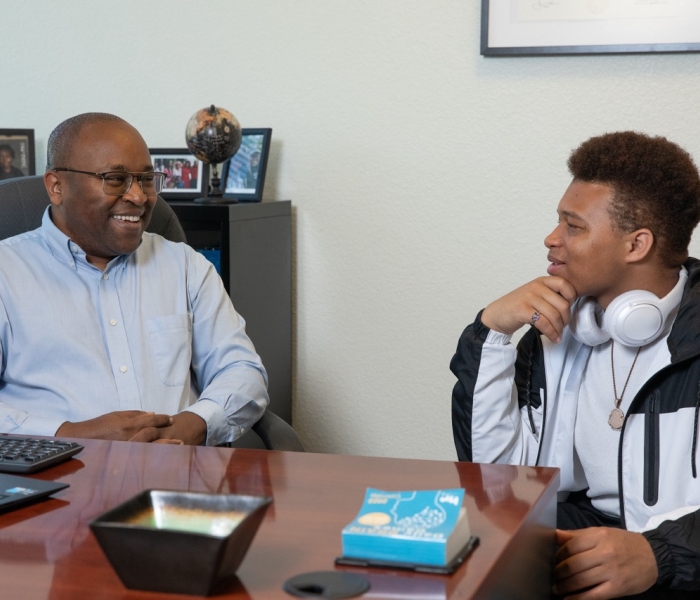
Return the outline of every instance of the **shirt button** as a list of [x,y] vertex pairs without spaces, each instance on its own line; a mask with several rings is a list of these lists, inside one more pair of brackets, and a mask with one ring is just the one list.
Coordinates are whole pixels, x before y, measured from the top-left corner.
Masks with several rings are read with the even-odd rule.
[[112,319],[108,322],[110,322],[110,325],[115,326],[116,326],[117,322],[115,319]]
[[73,252],[77,252],[79,249],[77,245],[73,244],[71,245],[71,249]]
[[127,371],[127,367],[123,365],[120,367],[120,371],[123,373],[126,373]]
[[103,277],[103,279],[107,280],[109,279],[109,275],[108,274],[104,274]]
[[75,264],[72,260],[69,264],[70,267],[74,267],[75,265]]

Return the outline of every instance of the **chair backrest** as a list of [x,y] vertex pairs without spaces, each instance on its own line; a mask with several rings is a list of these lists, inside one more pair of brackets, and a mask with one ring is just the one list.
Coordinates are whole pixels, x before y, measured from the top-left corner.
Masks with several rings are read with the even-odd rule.
[[[0,240],[38,228],[41,224],[43,214],[50,201],[41,176],[17,177],[0,182]],[[186,242],[185,234],[172,208],[159,196],[156,203],[147,231],[161,235],[167,239],[177,242]]]

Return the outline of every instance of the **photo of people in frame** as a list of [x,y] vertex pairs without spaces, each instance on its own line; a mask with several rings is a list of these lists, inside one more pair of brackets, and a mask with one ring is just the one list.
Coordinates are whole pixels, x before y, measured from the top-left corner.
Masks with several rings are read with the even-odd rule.
[[181,151],[177,149],[150,149],[151,157],[155,171],[166,173],[166,178],[160,195],[166,199],[191,199],[202,195],[203,186],[207,177],[202,161],[198,160],[185,149]]
[[35,174],[34,152],[34,141],[33,130],[18,130],[0,129],[0,181],[18,177],[33,175]]
[[264,135],[244,135],[239,150],[230,160],[225,186],[225,193],[229,194],[242,193],[254,193],[257,188],[259,171],[263,146]]

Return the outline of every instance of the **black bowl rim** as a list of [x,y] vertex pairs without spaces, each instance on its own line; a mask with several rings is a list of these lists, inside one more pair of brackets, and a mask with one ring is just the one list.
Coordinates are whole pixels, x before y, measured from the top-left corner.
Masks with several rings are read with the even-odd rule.
[[[206,492],[160,489],[148,489],[140,492],[128,499],[102,513],[88,524],[90,528],[133,530],[149,532],[155,535],[170,534],[182,535],[187,537],[208,538],[223,540],[230,536],[259,509],[267,506],[273,502],[273,498],[269,496],[261,496],[241,494],[225,494],[213,492]],[[224,536],[170,529],[161,529],[135,524],[131,524],[121,521],[109,520],[111,514],[120,510],[144,496],[147,496],[154,492],[171,492],[190,495],[209,496],[220,496],[259,500],[258,505],[246,515],[230,533]]]

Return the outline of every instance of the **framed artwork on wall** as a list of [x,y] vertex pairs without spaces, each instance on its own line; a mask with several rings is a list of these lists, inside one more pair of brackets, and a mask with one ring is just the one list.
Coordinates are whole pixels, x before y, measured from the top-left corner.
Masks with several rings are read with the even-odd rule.
[[251,129],[243,128],[241,145],[239,149],[229,160],[225,162],[222,171],[221,186],[224,198],[236,199],[242,202],[254,202],[262,200],[272,129],[268,128]]
[[666,52],[700,52],[700,2],[680,0],[482,0],[481,54],[485,56],[524,56]]
[[209,178],[208,165],[197,159],[185,148],[154,148],[149,150],[155,171],[166,173],[166,178],[160,195],[167,200],[190,200],[207,195]]
[[36,175],[35,164],[35,154],[34,133],[34,129],[0,129],[0,181],[12,178],[32,175]]

